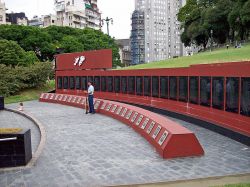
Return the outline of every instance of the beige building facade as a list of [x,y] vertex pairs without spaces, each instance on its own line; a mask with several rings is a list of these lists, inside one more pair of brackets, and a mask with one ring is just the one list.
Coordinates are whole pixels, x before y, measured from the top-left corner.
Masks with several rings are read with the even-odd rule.
[[6,8],[5,3],[0,0],[0,24],[6,24]]
[[55,0],[56,18],[57,18],[56,23],[56,25],[61,26],[68,26],[74,28],[80,28],[80,29],[88,27],[91,28],[98,30],[101,28],[100,21],[101,23],[101,15],[98,8],[97,4],[97,0],[91,0],[93,1],[85,0]]

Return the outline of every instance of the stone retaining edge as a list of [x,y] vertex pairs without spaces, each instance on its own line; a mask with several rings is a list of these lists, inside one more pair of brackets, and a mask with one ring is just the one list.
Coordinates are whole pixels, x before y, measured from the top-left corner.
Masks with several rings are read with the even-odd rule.
[[15,167],[5,168],[1,168],[0,171],[6,171],[21,170],[28,169],[34,166],[41,154],[45,146],[46,140],[46,132],[45,128],[42,123],[39,122],[36,118],[31,115],[24,112],[23,112],[16,110],[7,108],[3,109],[10,112],[13,112],[17,114],[21,115],[26,118],[32,121],[38,128],[40,132],[40,142],[35,153],[32,156],[32,158],[29,163],[25,166]]

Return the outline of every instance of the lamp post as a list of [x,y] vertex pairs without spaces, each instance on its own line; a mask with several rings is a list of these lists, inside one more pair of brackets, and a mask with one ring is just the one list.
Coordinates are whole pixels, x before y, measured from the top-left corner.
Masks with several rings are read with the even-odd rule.
[[140,65],[140,43],[138,46],[138,53],[139,51],[138,55],[139,63]]
[[109,36],[109,23],[110,21],[112,25],[113,23],[113,18],[110,18],[106,17],[106,19],[102,19],[101,22],[102,20],[102,24],[103,26],[105,21],[107,25],[107,33]]
[[210,51],[212,51],[213,41],[213,30],[210,31],[211,37],[211,45],[210,43],[211,47],[210,45]]

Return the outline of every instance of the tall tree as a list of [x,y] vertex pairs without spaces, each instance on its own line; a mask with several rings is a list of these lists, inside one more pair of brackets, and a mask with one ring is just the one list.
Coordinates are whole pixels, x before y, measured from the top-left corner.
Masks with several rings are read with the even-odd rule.
[[4,40],[0,40],[0,64],[4,64],[8,66],[12,66],[13,67],[20,64],[24,64],[25,52],[16,42],[12,41]]

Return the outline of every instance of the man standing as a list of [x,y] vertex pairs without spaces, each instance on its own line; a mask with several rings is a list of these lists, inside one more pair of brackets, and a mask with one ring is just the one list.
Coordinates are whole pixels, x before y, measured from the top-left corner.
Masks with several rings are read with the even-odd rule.
[[95,114],[93,113],[95,113],[93,101],[94,97],[93,99],[94,95],[93,96],[94,92],[94,87],[90,81],[88,83],[88,94],[89,108],[89,113]]

